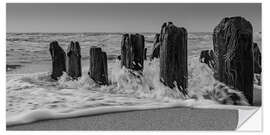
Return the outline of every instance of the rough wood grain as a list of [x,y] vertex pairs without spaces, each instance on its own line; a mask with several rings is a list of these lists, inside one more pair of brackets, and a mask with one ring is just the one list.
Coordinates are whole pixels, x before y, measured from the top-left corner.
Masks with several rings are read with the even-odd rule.
[[187,65],[187,33],[186,29],[181,27],[181,28],[174,26],[170,21],[168,24],[164,23],[162,27],[161,37],[160,56],[160,76],[161,82],[162,82],[166,85],[172,88],[176,86],[177,86],[180,91],[184,94],[186,95],[187,93],[186,89],[187,87],[188,74]]
[[135,70],[136,71],[143,70],[144,62],[144,54],[145,40],[143,35],[137,34],[125,34],[122,36],[121,47],[121,64],[122,68],[123,66],[129,69]]
[[62,77],[63,72],[67,71],[66,70],[66,55],[64,51],[59,45],[57,41],[54,41],[50,43],[50,45],[49,50],[51,55],[52,61],[52,71],[51,78],[57,80],[61,75]]
[[160,43],[161,45],[160,40],[160,34],[159,33],[155,35],[153,47],[150,59],[151,59],[151,60],[155,58],[159,58],[160,56]]
[[243,92],[250,104],[252,104],[253,98],[253,46],[252,48],[253,40],[253,31],[251,23],[242,17],[230,17],[232,18],[225,17],[215,28],[213,34],[213,41],[215,56],[215,61],[216,63],[214,77],[220,81],[239,90]]
[[173,25],[173,24],[172,22],[168,22],[168,23],[163,23],[162,27],[161,28],[160,33],[158,33],[155,35],[153,47],[150,59],[153,60],[155,58],[159,58],[160,56],[160,47],[164,37],[165,31],[165,27],[166,29],[167,24],[169,25]]
[[261,66],[261,53],[259,48],[257,44],[258,43],[253,43],[253,49],[254,63],[254,73],[261,74],[262,69]]
[[98,84],[103,85],[107,85],[108,83],[108,79],[107,60],[107,56],[105,52],[102,52],[102,49],[99,47],[95,47],[95,46],[90,48],[90,64],[89,71],[88,73],[91,78]]
[[81,65],[81,52],[79,42],[75,42],[74,44],[73,40],[69,45],[67,51],[67,69],[68,75],[72,77],[74,79],[76,79],[81,76],[82,72]]

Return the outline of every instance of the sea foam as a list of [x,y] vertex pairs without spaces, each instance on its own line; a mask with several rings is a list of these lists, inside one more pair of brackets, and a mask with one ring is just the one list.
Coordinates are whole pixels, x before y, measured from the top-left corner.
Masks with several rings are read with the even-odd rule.
[[[229,105],[231,102],[227,102],[228,105],[221,105],[220,101],[213,97],[207,98],[204,96],[215,90],[214,85],[217,81],[213,77],[213,72],[206,65],[199,62],[198,57],[193,56],[189,56],[188,70],[188,86],[189,96],[185,97],[176,87],[172,89],[165,86],[159,81],[159,60],[145,61],[145,65],[143,73],[136,76],[130,74],[128,70],[120,67],[120,62],[116,60],[108,65],[110,85],[104,86],[97,85],[87,74],[87,68],[83,68],[83,75],[77,80],[72,80],[65,72],[58,81],[51,80],[49,72],[29,74],[17,74],[7,75],[7,126],[33,122],[38,120],[66,118],[105,113],[124,111],[151,109],[157,108],[180,107],[187,107],[206,108],[247,109],[253,107]],[[233,92],[238,93],[239,96],[244,97],[239,91],[231,90]],[[243,99],[240,105],[247,105],[244,98]],[[215,96],[214,94],[209,96]],[[226,94],[224,97],[228,97]]]

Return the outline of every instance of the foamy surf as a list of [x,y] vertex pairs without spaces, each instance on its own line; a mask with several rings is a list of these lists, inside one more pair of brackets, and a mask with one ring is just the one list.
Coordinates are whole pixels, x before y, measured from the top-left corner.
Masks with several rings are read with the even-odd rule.
[[[107,86],[98,86],[87,74],[87,68],[83,69],[83,76],[77,80],[72,80],[66,73],[57,81],[50,80],[50,72],[30,74],[25,74],[7,75],[7,124],[8,126],[28,123],[40,120],[49,119],[56,119],[91,115],[114,112],[151,109],[174,107],[214,108],[239,109],[248,109],[251,107],[243,106],[238,106],[230,105],[231,103],[228,94],[220,93],[213,85],[218,82],[213,77],[213,72],[204,64],[199,63],[198,58],[190,55],[188,69],[189,69],[188,84],[189,98],[184,97],[182,94],[177,88],[171,89],[163,85],[159,80],[159,60],[149,61],[145,61],[145,65],[143,73],[139,78],[132,75],[127,72],[127,69],[120,68],[119,60],[109,64],[109,79],[111,84]],[[237,93],[240,97],[241,101],[239,101],[239,105],[247,105],[246,100],[239,91],[231,90],[230,93]],[[225,99],[227,105],[221,105]]]
[[[29,123],[40,120],[57,119],[66,118],[70,118],[82,116],[89,116],[99,114],[103,114],[115,112],[119,112],[132,111],[138,110],[159,109],[163,108],[182,107],[190,107],[197,108],[218,109],[231,109],[238,110],[239,112],[239,120],[238,125],[241,125],[245,119],[246,114],[242,114],[244,113],[248,113],[253,112],[257,110],[257,107],[242,106],[222,105],[218,105],[210,101],[206,101],[202,103],[202,101],[186,100],[184,101],[177,101],[169,103],[154,103],[141,105],[131,106],[112,106],[92,108],[85,109],[71,112],[67,111],[68,112],[54,112],[50,110],[38,110],[26,112],[16,116],[7,119],[7,126],[22,124]],[[211,103],[213,104],[208,104]]]

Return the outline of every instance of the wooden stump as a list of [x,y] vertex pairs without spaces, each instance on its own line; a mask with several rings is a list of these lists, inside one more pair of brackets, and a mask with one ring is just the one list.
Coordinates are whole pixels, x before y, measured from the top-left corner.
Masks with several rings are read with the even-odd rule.
[[253,61],[254,65],[254,73],[261,74],[262,69],[261,66],[261,53],[259,48],[257,44],[258,43],[253,43],[253,52],[254,60],[253,58],[254,63]]
[[248,100],[251,105],[253,101],[253,50],[252,46],[253,42],[253,33],[252,26],[250,22],[241,17],[232,17],[230,18],[225,18],[215,27],[213,35],[213,42],[215,54],[215,63],[216,61],[214,77],[220,81],[239,90],[243,92],[245,96]]
[[156,34],[154,40],[153,48],[152,51],[150,59],[151,59],[151,60],[155,58],[159,58],[160,56],[160,43],[161,45],[160,40],[160,34]]
[[147,48],[144,48],[144,60],[147,60]]
[[165,22],[162,27],[161,37],[160,56],[160,78],[163,83],[171,88],[175,87],[176,84],[178,88],[185,96],[187,93],[186,89],[187,87],[188,76],[187,63],[187,33],[186,29],[181,27],[181,28],[175,26],[171,23],[166,24]]
[[82,72],[81,65],[81,55],[80,46],[78,42],[75,42],[75,43],[72,41],[69,46],[67,50],[67,71],[68,75],[72,77],[74,79],[76,79],[81,76]]
[[156,35],[155,33],[154,44],[155,44],[159,42],[160,42],[160,34],[158,32]]
[[62,76],[63,72],[67,71],[66,70],[66,63],[65,65],[66,61],[66,55],[64,51],[59,45],[57,41],[54,41],[50,43],[50,45],[49,50],[51,55],[52,61],[52,71],[51,78],[57,80],[58,78],[58,77]]
[[[164,37],[165,31],[165,29],[167,25],[167,23],[163,23],[163,25],[162,25],[160,33],[158,33],[155,35],[153,48],[150,59],[151,59],[151,60],[155,58],[159,58],[160,56],[160,48],[162,41]],[[168,22],[168,25],[173,25],[173,24],[172,22]]]
[[100,47],[95,47],[95,46],[90,48],[90,64],[89,71],[88,73],[91,78],[97,83],[101,85],[107,85],[108,83],[108,77],[107,60],[107,56],[105,52],[104,53]]
[[122,36],[121,47],[121,67],[123,67],[123,66],[129,69],[135,70],[136,71],[143,70],[144,58],[144,54],[145,40],[143,35],[137,34],[125,34]]

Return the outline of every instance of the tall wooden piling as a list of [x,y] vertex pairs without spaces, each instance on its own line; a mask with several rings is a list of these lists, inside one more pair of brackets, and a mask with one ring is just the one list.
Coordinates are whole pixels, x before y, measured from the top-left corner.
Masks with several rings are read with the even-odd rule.
[[123,66],[129,69],[136,70],[136,71],[143,70],[144,58],[144,54],[145,40],[143,35],[137,34],[125,34],[122,36],[121,47],[121,64],[122,68]]
[[52,61],[52,71],[51,78],[57,80],[61,75],[62,77],[63,72],[67,71],[66,70],[66,55],[64,51],[59,45],[57,41],[54,41],[50,43],[50,45],[49,50],[51,55]]
[[81,65],[81,52],[79,42],[75,42],[74,44],[73,40],[69,45],[67,51],[67,71],[68,75],[72,77],[74,79],[76,79],[81,76],[82,72]]
[[159,58],[160,56],[160,43],[161,45],[160,40],[160,34],[159,33],[155,35],[153,47],[150,59],[151,59],[151,60],[155,58]]
[[176,84],[178,88],[183,94],[187,94],[186,88],[187,88],[188,75],[187,64],[187,33],[186,29],[181,27],[181,28],[174,26],[171,22],[169,23],[165,23],[163,24],[160,37],[161,41],[160,52],[160,78],[163,83],[168,86],[172,88],[173,88]]
[[95,46],[90,48],[90,64],[89,71],[88,73],[91,78],[97,83],[101,85],[106,85],[108,84],[108,80],[107,57],[106,53],[102,51],[103,50],[99,47],[95,47]]
[[162,27],[161,28],[159,39],[160,42],[162,42],[164,38],[165,32],[167,26],[172,24],[172,22],[167,22],[169,23],[163,23]]
[[214,29],[213,38],[213,43],[215,55],[215,63],[216,61],[214,76],[218,80],[243,92],[245,96],[248,100],[251,105],[253,101],[253,50],[252,46],[253,42],[253,29],[251,23],[242,17],[233,17],[229,18],[225,17]]

